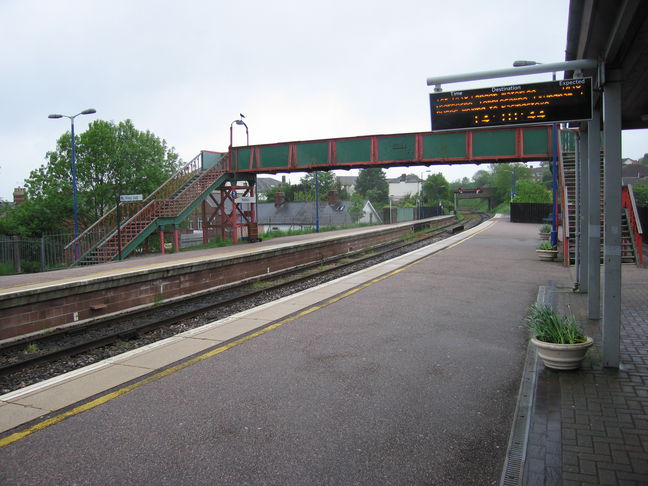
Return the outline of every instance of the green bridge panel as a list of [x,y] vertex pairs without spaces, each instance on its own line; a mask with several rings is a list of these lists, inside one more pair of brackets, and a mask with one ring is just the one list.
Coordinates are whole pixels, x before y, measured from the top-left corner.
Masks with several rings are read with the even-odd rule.
[[251,149],[247,147],[237,149],[236,153],[238,158],[236,162],[235,170],[245,170],[250,168],[250,157]]
[[485,157],[514,156],[516,153],[516,130],[507,130],[493,131],[489,130],[487,131],[473,131],[473,157]]
[[336,143],[336,161],[338,164],[353,163],[360,161],[371,161],[371,137],[366,137],[364,138],[360,138],[344,140],[338,140]]
[[289,144],[280,144],[282,145],[261,146],[258,151],[260,166],[262,168],[275,168],[288,167],[289,153]]
[[532,129],[523,131],[523,153],[526,155],[543,154],[551,150],[550,143],[550,137],[548,131],[543,129],[530,130]]
[[378,158],[380,162],[395,161],[405,161],[414,160],[416,156],[416,140],[415,136],[401,136],[392,136],[380,137],[378,140]]
[[328,164],[328,142],[312,142],[310,143],[300,143],[296,144],[297,150],[297,167],[304,167],[314,165],[324,165]]
[[454,158],[464,158],[467,156],[466,149],[466,133],[440,133],[436,134],[423,135],[423,159]]

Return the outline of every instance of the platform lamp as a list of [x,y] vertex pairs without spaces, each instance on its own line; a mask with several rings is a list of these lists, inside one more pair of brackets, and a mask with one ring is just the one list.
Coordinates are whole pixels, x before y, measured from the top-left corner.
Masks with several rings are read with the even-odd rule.
[[[557,144],[558,142],[558,125],[554,122],[552,125],[552,194],[553,198],[552,225],[552,229],[550,235],[550,245],[557,246],[557,203],[558,181],[557,176],[558,166],[557,162],[558,148]],[[539,62],[527,60],[516,60],[513,64],[514,67],[519,67],[543,64]],[[556,82],[556,72],[552,72],[552,80]]]
[[[73,213],[74,235],[75,239],[78,238],[79,233],[78,228],[77,190],[76,171],[75,137],[74,128],[74,119],[80,115],[87,115],[96,113],[96,109],[90,108],[72,116],[59,114],[51,114],[47,117],[51,119],[69,118],[71,122],[71,160],[72,174],[73,196]],[[78,254],[76,256],[78,259]]]
[[245,118],[246,117],[242,114],[239,114],[241,118],[233,121],[230,126],[230,149],[232,148],[233,144],[233,127],[235,124],[244,126],[246,131],[246,145],[249,146],[249,132],[247,124],[241,119]]

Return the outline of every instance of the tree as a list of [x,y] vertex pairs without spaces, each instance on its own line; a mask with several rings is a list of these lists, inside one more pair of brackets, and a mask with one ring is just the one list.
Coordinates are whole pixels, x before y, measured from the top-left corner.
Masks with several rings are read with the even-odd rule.
[[381,168],[373,167],[361,169],[355,184],[355,191],[365,199],[369,199],[375,208],[381,208],[389,202],[389,185],[386,179],[385,174]]
[[[146,197],[178,169],[179,159],[173,148],[168,148],[166,142],[148,131],[144,132],[138,131],[129,120],[118,123],[96,120],[91,123],[86,131],[75,137],[79,220],[81,228],[89,226],[114,206],[119,194],[142,194]],[[16,232],[27,235],[37,235],[68,230],[71,226],[72,206],[72,190],[70,132],[58,138],[55,150],[46,153],[46,164],[31,172],[25,183],[28,195],[28,200],[13,211],[12,220]]]
[[315,174],[317,174],[317,181],[319,197],[320,200],[326,200],[330,191],[336,188],[336,184],[335,175],[330,171],[315,171],[317,172],[308,173],[299,180],[302,187],[301,191],[295,194],[295,200],[300,200],[311,201],[315,199],[316,186],[315,179]]
[[434,205],[441,203],[441,204],[450,202],[450,187],[449,183],[445,178],[442,173],[436,173],[428,176],[424,182],[422,187],[424,203]]
[[364,209],[365,201],[360,194],[354,193],[351,197],[351,205],[348,211],[350,215],[353,222],[355,223],[359,220],[364,216]]
[[487,170],[481,169],[474,173],[472,178],[472,182],[474,183],[476,187],[487,187],[492,185],[492,173]]
[[513,179],[515,175],[516,191],[520,181],[532,179],[531,170],[523,164],[518,164],[498,163],[500,164],[491,164],[492,177],[491,181],[494,193],[494,204],[497,205],[505,201],[510,201],[513,188]]
[[517,183],[516,194],[512,202],[527,203],[551,203],[552,199],[552,192],[546,188],[546,186],[542,183],[538,183],[528,180],[523,180]]

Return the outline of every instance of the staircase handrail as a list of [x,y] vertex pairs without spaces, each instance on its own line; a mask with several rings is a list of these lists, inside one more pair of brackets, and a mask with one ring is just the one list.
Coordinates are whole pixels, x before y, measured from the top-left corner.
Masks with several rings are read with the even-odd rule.
[[[115,206],[82,232],[79,236],[68,243],[64,246],[65,262],[73,263],[77,260],[116,230],[117,220],[116,206]],[[131,217],[139,211],[143,206],[143,201],[128,201],[120,204],[121,214],[120,216],[125,220]]]
[[627,190],[630,204],[632,209],[631,216],[634,220],[633,227],[637,226],[636,227],[637,233],[641,235],[643,231],[640,218],[638,212],[638,205],[636,204],[636,200],[634,195],[633,184],[627,184]]
[[632,185],[630,184],[622,186],[622,198],[621,196],[622,208],[627,209],[629,227],[637,249],[637,256],[640,264],[643,264],[642,239],[643,229],[638,214],[637,207],[633,192]]
[[[178,217],[186,207],[201,193],[205,190],[221,175],[225,172],[222,162],[214,165],[206,171],[202,172],[200,176],[172,199],[168,198],[151,200],[134,215],[121,225],[122,234],[121,247],[124,248],[134,240],[138,236],[135,235],[129,238],[128,228],[145,217],[152,216],[152,221],[160,217]],[[112,237],[116,237],[114,230]],[[109,241],[107,238],[104,244]],[[188,202],[183,204],[183,200]],[[195,170],[191,175],[194,176]]]
[[559,172],[560,174],[560,186],[562,189],[562,225],[564,234],[563,236],[565,241],[570,237],[569,224],[569,205],[568,192],[565,179],[565,172],[562,149],[560,145],[560,139],[559,141],[558,160],[560,168]]
[[[64,252],[66,256],[66,261],[74,263],[108,236],[117,229],[116,205],[64,247]],[[189,179],[197,172],[202,169],[202,152],[177,171],[145,199],[141,201],[129,203],[135,205],[138,210],[127,213],[126,221],[129,216],[133,216],[147,205],[151,201],[159,198],[164,199],[171,196],[175,192]],[[127,207],[125,203],[123,208]]]
[[188,163],[170,177],[144,200],[145,204],[154,199],[169,199],[183,184],[197,173],[202,171],[202,151]]
[[[223,167],[224,163],[220,162],[206,170],[194,181],[173,198],[174,206],[172,214],[166,214],[166,216],[174,217],[180,215],[185,208],[190,204],[217,179],[226,171]],[[225,156],[221,161],[226,158]]]

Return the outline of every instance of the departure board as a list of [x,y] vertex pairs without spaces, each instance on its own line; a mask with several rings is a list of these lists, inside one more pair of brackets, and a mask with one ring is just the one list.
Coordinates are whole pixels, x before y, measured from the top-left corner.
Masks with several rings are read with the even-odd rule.
[[591,119],[592,107],[591,78],[582,78],[536,83],[434,93],[430,93],[430,102],[432,122],[432,131],[512,125],[575,121]]

